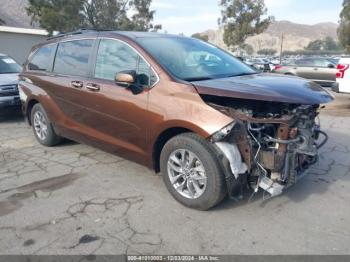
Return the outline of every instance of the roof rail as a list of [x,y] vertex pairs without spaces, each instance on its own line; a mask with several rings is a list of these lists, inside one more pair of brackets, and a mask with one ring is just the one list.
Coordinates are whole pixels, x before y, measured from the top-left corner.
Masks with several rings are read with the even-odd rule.
[[93,32],[109,31],[113,31],[109,29],[98,29],[82,28],[75,31],[63,33],[60,33],[54,36],[47,38],[47,40],[50,40],[67,36],[70,36],[75,35],[88,33]]

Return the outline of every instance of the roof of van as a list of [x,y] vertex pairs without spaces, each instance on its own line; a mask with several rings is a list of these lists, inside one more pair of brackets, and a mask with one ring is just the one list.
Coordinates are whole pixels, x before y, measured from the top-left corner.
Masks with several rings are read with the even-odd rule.
[[102,30],[98,30],[82,29],[77,31],[59,34],[58,34],[47,39],[50,40],[75,36],[94,35],[98,34],[102,36],[107,35],[115,35],[124,36],[132,39],[143,38],[160,38],[158,37],[167,38],[180,38],[185,36],[161,33],[151,32],[146,32],[126,31],[122,31]]
[[144,32],[126,31],[110,31],[107,33],[113,33],[133,38],[153,38],[162,37],[166,38],[179,37],[183,37],[185,36],[169,34],[152,32]]

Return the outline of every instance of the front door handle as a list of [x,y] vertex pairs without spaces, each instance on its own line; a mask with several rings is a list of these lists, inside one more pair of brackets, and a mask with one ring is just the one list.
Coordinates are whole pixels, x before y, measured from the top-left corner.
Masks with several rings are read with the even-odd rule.
[[83,86],[83,82],[79,81],[72,81],[71,84],[72,87],[77,88],[82,88]]
[[86,87],[88,90],[96,92],[100,90],[100,86],[96,84],[90,83],[89,82],[86,86]]

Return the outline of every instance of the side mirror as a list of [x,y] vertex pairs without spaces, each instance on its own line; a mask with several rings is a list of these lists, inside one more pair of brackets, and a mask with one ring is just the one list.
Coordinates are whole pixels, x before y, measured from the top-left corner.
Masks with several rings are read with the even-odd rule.
[[132,70],[130,71],[126,71],[118,72],[115,77],[115,81],[117,85],[118,84],[127,87],[130,85],[135,83],[136,79],[136,71]]
[[116,84],[120,85],[127,88],[131,90],[134,95],[136,95],[142,93],[144,89],[141,85],[137,83],[137,74],[135,70],[132,70],[128,71],[123,71],[116,74],[115,79]]
[[335,68],[335,65],[333,64],[328,64],[328,68]]

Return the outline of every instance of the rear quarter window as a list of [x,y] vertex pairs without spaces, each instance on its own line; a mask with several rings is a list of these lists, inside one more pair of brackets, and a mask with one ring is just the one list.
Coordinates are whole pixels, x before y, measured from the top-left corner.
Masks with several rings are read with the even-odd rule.
[[59,43],[55,59],[54,68],[53,72],[60,74],[66,75],[81,76],[88,76],[89,70],[89,61],[91,54],[93,46],[94,40],[77,40],[66,42]]
[[54,55],[57,45],[55,44],[50,44],[52,45],[48,45],[41,47],[37,50],[35,52],[29,60],[28,67],[27,65],[28,70],[37,71],[51,71],[52,67],[52,63]]

